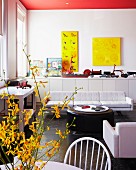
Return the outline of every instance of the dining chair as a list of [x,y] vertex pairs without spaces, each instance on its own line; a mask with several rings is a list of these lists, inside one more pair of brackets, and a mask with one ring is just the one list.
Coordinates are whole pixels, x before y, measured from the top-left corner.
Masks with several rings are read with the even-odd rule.
[[106,147],[98,140],[94,138],[90,137],[81,137],[73,142],[68,148],[65,155],[64,159],[64,163],[72,165],[80,168],[84,170],[111,170],[111,159],[108,151]]

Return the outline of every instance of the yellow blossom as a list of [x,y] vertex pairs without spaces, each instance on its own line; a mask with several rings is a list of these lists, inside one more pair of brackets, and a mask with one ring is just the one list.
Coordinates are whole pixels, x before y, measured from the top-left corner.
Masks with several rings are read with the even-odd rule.
[[57,133],[60,137],[60,138],[64,139],[64,136],[62,132],[61,131],[61,130],[56,129],[56,135]]
[[41,107],[38,113],[38,116],[41,116],[43,113],[43,109],[42,111]]
[[36,133],[37,131],[35,127],[35,124],[33,122],[30,126],[29,124],[29,129],[33,131],[32,132]]
[[36,96],[40,95],[39,94],[37,87],[34,88],[35,96]]
[[8,93],[4,91],[1,95],[1,98],[3,98],[9,95]]
[[49,131],[50,129],[50,127],[48,126],[46,126],[46,130]]
[[68,105],[70,101],[71,100],[64,101],[64,104],[62,106],[62,110],[64,110],[64,108],[68,107]]
[[23,111],[24,117],[25,125],[29,124],[29,119],[31,118],[32,114],[32,110],[25,110]]
[[51,97],[49,92],[47,95],[45,93],[45,97],[41,100],[43,101],[41,101],[43,105],[46,105],[50,99]]
[[55,106],[50,107],[54,109],[52,112],[55,114],[56,118],[60,118],[60,110],[58,106],[59,105],[55,105]]

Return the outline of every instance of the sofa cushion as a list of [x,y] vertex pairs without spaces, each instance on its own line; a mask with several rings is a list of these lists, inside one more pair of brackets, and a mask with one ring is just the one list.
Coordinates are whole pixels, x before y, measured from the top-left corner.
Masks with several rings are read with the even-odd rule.
[[77,92],[77,93],[74,98],[75,98],[75,101],[100,101],[100,97],[99,92],[94,92],[96,91],[91,92],[93,91],[90,92],[84,91],[80,92]]
[[64,101],[64,100],[67,95],[67,99],[68,99],[72,96],[73,92],[68,91],[62,92],[64,91],[51,91],[50,93],[51,99],[49,100],[56,101]]
[[125,101],[101,101],[101,104],[110,108],[127,108],[132,106]]
[[100,101],[125,101],[126,100],[125,96],[125,92],[121,91],[102,91],[98,92],[100,93]]

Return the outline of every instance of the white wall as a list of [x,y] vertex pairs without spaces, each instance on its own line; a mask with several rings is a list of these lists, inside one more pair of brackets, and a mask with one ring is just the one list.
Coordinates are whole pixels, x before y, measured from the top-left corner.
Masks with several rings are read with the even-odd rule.
[[79,72],[81,72],[87,68],[97,70],[108,70],[112,71],[114,66],[108,66],[102,67],[98,66],[96,67],[92,66],[92,37],[121,37],[122,51],[121,50],[122,56],[122,65],[115,68],[118,69],[124,69],[124,72],[132,70],[136,70],[136,13],[136,9],[111,9],[105,10],[95,9],[93,10],[52,10],[46,11],[42,10],[40,11],[32,10],[28,11],[28,42],[29,54],[31,54],[32,59],[39,59],[44,60],[48,57],[61,57],[61,31],[79,31]]

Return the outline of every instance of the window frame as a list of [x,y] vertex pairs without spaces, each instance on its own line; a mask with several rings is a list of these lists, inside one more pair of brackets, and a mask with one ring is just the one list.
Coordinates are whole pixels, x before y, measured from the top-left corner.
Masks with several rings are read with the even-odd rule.
[[3,40],[4,42],[3,37],[3,23],[4,17],[3,19],[4,15],[4,0],[0,0],[0,77],[3,78]]

